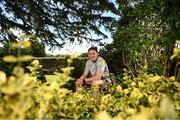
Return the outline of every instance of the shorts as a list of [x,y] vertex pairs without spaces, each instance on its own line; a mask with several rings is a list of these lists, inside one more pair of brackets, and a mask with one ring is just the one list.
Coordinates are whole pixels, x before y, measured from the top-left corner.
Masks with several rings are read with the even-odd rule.
[[103,79],[102,80],[107,84],[113,84],[113,83],[109,76],[105,76],[101,78]]

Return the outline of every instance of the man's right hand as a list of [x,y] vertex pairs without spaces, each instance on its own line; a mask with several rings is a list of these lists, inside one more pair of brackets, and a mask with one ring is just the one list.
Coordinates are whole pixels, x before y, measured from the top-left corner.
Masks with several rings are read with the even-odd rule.
[[79,78],[82,80],[85,78],[82,76]]
[[81,85],[83,84],[83,78],[82,80],[81,78],[76,81],[76,82]]

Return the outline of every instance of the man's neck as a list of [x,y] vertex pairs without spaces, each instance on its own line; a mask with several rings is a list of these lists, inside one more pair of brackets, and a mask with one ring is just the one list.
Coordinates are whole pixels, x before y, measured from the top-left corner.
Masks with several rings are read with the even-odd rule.
[[97,56],[97,58],[93,61],[91,62],[96,63],[97,60],[99,56]]

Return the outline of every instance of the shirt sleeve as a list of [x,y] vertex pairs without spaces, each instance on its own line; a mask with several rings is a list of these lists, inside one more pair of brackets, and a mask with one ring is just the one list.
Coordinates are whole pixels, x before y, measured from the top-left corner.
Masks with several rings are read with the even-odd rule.
[[89,65],[89,61],[87,61],[85,67],[88,68],[89,68],[90,64]]
[[104,60],[99,60],[101,61],[98,61],[96,65],[97,65],[97,69],[100,70],[101,73],[103,73],[105,69],[106,63]]

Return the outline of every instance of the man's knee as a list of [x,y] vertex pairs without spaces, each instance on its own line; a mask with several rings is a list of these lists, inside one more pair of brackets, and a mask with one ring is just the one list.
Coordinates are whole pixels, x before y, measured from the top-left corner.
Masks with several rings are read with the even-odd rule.
[[105,84],[104,83],[104,81],[103,80],[99,80],[97,81],[93,81],[92,84],[93,86],[97,86]]
[[100,87],[104,85],[104,81],[100,80],[96,81],[93,81],[91,85],[93,86],[91,87],[95,86],[93,87],[97,86],[95,87]]

